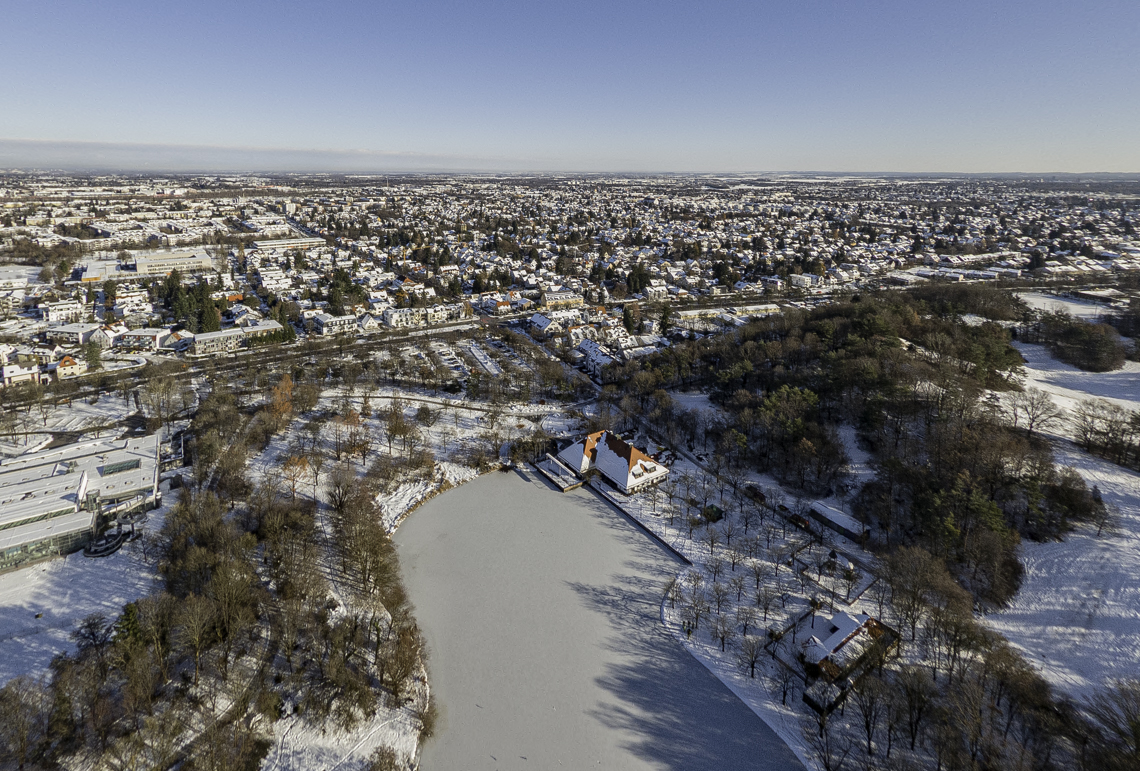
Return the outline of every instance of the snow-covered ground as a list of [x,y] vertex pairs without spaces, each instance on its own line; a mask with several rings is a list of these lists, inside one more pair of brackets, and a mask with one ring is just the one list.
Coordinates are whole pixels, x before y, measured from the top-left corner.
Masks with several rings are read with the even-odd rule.
[[870,454],[859,445],[856,428],[849,424],[843,424],[838,427],[837,432],[848,457],[846,471],[848,475],[847,486],[852,492],[858,492],[862,486],[874,478],[875,472],[871,464],[872,459]]
[[[94,404],[82,399],[74,401],[68,405],[53,407],[45,420],[38,410],[33,408],[30,413],[26,413],[26,435],[21,433],[15,436],[0,436],[0,455],[11,457],[32,451],[36,446],[52,439],[54,434],[48,432],[65,432],[88,433],[90,438],[98,438],[96,428],[118,422],[137,411],[132,400],[129,404],[118,395],[106,394]],[[23,432],[25,427],[19,427],[19,431]]]
[[670,391],[669,395],[678,405],[687,410],[695,410],[712,414],[716,414],[720,412],[719,408],[711,403],[707,394],[697,391],[690,392]]
[[[388,453],[382,414],[397,397],[403,403],[406,417],[410,420],[420,406],[425,405],[439,413],[431,426],[418,425],[423,447],[431,450],[437,461],[427,478],[406,482],[376,496],[384,527],[393,533],[416,507],[446,486],[457,486],[477,477],[475,469],[451,460],[467,439],[492,430],[484,405],[401,389],[381,388],[370,395],[373,415],[361,420],[375,440],[372,455]],[[299,717],[290,716],[272,725],[272,748],[262,767],[274,771],[299,771],[317,768],[328,770],[357,768],[378,746],[388,746],[404,758],[416,757],[419,723],[408,706],[395,709],[381,706],[373,718],[348,732],[312,726]],[[496,426],[506,436],[534,429],[536,420],[555,425],[567,425],[568,419],[558,405],[510,405]],[[266,450],[250,458],[248,471],[255,481],[277,471],[282,456],[291,452],[306,420],[300,417],[272,439]],[[334,410],[345,396],[339,389],[329,389],[320,398],[319,409]],[[311,496],[315,490],[311,476],[296,488],[299,496]],[[326,448],[332,445],[332,424],[326,422],[321,432]],[[333,582],[329,589],[342,606],[347,601]],[[348,399],[356,410],[362,409],[362,396],[359,392]],[[397,456],[403,451],[397,439],[392,450]],[[326,475],[335,463],[331,459],[324,469]],[[518,413],[543,416],[533,420]]]
[[[780,665],[767,654],[758,662],[755,679],[740,668],[733,650],[722,652],[719,645],[703,628],[691,635],[685,633],[680,603],[674,608],[667,597],[661,608],[661,622],[686,649],[764,721],[808,768],[813,768],[803,731],[811,722],[801,702],[798,688],[789,693],[787,705],[782,704],[776,677]],[[711,554],[700,540],[691,540],[680,526],[670,526],[662,510],[666,504],[660,494],[655,505],[652,492],[626,496],[599,485],[601,493],[677,551],[695,563],[695,569],[705,573],[707,585],[712,583],[706,568]],[[808,610],[807,596],[819,594],[816,586],[843,593],[837,582],[826,579],[819,584],[809,569],[806,584],[802,586],[790,570],[785,569],[778,578],[770,577],[763,579],[788,597],[787,603],[776,602],[771,609],[767,620],[757,619],[757,634],[767,628],[785,629]],[[768,534],[773,549],[785,554],[803,549],[797,556],[798,569],[811,564],[806,538],[793,528],[783,529],[779,515],[769,513],[766,525],[760,525],[755,532]],[[836,599],[836,609],[875,615],[871,603],[858,598],[870,583],[868,574],[853,591],[850,605]],[[833,546],[841,548],[867,562],[873,562],[873,557],[841,537],[826,531],[824,553]],[[752,605],[752,599],[746,598],[741,604]],[[677,578],[683,582],[687,569]],[[743,576],[746,570],[742,565],[739,570]]]
[[319,769],[323,771],[357,769],[376,747],[385,746],[393,748],[400,757],[413,758],[417,756],[417,741],[418,723],[408,710],[380,709],[373,718],[348,732],[314,726],[299,716],[291,715],[273,724],[272,747],[260,767],[266,771],[287,771],[291,769]]
[[1037,292],[1027,292],[1020,294],[1020,298],[1033,309],[1048,312],[1062,310],[1075,317],[1095,321],[1103,319],[1107,307],[1103,304]]
[[[1073,697],[1085,696],[1111,678],[1140,673],[1140,475],[1084,452],[1068,441],[1072,430],[1064,422],[1051,429],[1057,465],[1074,467],[1090,486],[1097,485],[1106,502],[1120,513],[1113,533],[1097,537],[1095,526],[1083,525],[1059,543],[1023,543],[1022,552],[1026,573],[1022,587],[1009,607],[986,618],[988,625],[1004,634],[1032,660],[1052,684]],[[1088,373],[1054,359],[1043,345],[1014,344],[1027,360],[1025,385],[1049,392],[1058,406],[1069,412],[1080,400],[1092,397],[1105,398],[1129,410],[1140,410],[1140,363],[1128,361],[1122,369],[1105,373]]]
[[[47,673],[50,662],[57,653],[74,651],[75,647],[70,637],[84,617],[100,612],[110,619],[117,617],[124,605],[151,593],[157,579],[153,566],[144,561],[132,544],[128,543],[118,552],[108,557],[95,559],[86,557],[80,552],[0,575],[0,685],[20,674],[39,676]],[[163,518],[177,497],[176,493],[165,492],[163,506],[149,513],[148,522],[139,529],[157,530],[162,527]]]
[[1026,360],[1024,385],[1041,389],[1050,393],[1058,406],[1068,410],[1072,409],[1078,401],[1092,397],[1105,398],[1127,409],[1140,410],[1140,362],[1126,361],[1122,368],[1111,372],[1099,373],[1086,372],[1053,358],[1045,346],[1013,342],[1014,346]]
[[1025,543],[1022,550],[1026,573],[1023,586],[1009,607],[986,618],[987,624],[1007,637],[1035,663],[1049,682],[1073,697],[1085,696],[1111,678],[1137,675],[1140,670],[1140,475],[1091,456],[1066,443],[1056,447],[1057,463],[1076,468],[1090,485],[1098,486],[1106,502],[1120,511],[1115,534],[1096,537],[1096,526],[1084,525],[1058,543]]

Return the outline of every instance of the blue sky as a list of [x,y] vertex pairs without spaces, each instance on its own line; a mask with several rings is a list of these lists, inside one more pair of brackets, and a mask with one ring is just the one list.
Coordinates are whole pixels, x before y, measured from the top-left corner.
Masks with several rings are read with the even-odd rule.
[[0,165],[111,165],[165,168],[432,169],[631,171],[1140,171],[1140,1],[862,2],[830,0],[659,2],[612,0],[460,2],[167,2],[7,0],[0,59]]

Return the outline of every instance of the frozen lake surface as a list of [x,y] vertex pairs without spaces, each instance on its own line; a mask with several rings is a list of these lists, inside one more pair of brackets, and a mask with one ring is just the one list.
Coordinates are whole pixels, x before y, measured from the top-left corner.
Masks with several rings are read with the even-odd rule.
[[408,518],[395,535],[409,592],[430,648],[429,676],[441,713],[435,737],[425,744],[422,767],[428,771],[452,769],[803,769],[791,751],[760,719],[674,640],[659,623],[665,582],[680,570],[680,563],[589,490],[560,494],[532,471],[486,475],[430,501]]

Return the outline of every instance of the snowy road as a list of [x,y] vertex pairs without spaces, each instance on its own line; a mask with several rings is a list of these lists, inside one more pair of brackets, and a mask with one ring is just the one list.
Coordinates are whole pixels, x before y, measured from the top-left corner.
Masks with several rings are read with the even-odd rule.
[[590,492],[557,493],[534,472],[487,475],[426,503],[400,527],[395,537],[410,593],[430,647],[429,673],[442,712],[438,733],[424,748],[423,769],[607,768],[612,769],[802,769],[794,755],[759,718],[700,664],[661,626],[659,615],[665,581],[677,573],[679,563]]

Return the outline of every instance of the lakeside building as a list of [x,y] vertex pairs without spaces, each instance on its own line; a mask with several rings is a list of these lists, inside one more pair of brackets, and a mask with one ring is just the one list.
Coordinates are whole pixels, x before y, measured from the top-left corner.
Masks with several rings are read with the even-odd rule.
[[0,462],[0,573],[38,561],[82,549],[98,530],[118,516],[152,509],[160,505],[158,437],[152,436],[126,439],[104,439],[45,450]]
[[611,432],[600,431],[588,435],[562,450],[556,457],[578,474],[583,475],[594,469],[625,494],[632,494],[659,483],[668,475],[669,469]]

